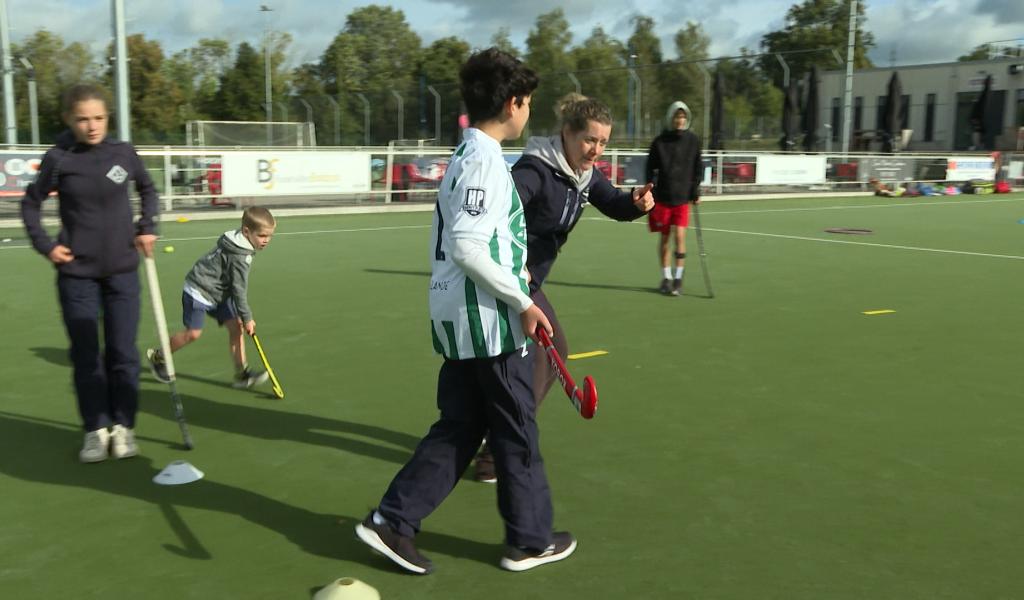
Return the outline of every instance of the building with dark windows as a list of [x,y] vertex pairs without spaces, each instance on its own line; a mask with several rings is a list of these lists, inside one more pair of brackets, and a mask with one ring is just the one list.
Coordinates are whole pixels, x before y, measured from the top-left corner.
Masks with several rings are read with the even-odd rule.
[[[853,71],[851,110],[851,151],[878,151],[886,106],[888,84],[893,72],[898,72],[902,87],[901,112],[903,128],[911,131],[905,150],[922,152],[979,149],[973,147],[971,116],[973,104],[982,91],[986,77],[991,75],[993,79],[984,120],[986,135],[996,150],[1019,150],[1024,144],[1024,57],[1004,57],[989,60],[863,69]],[[842,143],[845,70],[823,72],[820,79],[819,95],[821,108],[820,122],[825,126],[822,135],[831,135],[831,147],[838,148]]]

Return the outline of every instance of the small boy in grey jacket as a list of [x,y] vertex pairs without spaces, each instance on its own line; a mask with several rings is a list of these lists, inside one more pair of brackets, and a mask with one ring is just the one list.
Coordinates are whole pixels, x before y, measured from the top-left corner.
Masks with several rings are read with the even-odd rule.
[[[254,254],[269,245],[276,227],[276,221],[268,209],[261,207],[249,207],[243,212],[241,229],[222,233],[214,248],[198,260],[186,276],[182,296],[183,322],[185,329],[171,336],[170,345],[172,353],[198,339],[202,333],[205,315],[209,314],[227,329],[229,348],[235,364],[236,373],[233,388],[249,388],[264,382],[268,377],[266,372],[256,372],[247,367],[244,334],[254,335],[256,324],[247,300],[248,277]],[[149,348],[147,355],[154,377],[165,382],[169,381],[162,351]]]

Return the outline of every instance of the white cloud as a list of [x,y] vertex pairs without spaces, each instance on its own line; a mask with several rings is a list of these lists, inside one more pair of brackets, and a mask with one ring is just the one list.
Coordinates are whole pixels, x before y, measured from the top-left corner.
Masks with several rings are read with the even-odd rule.
[[[951,61],[983,42],[1019,37],[1024,21],[1024,3],[1020,0],[873,0],[867,3],[867,29],[874,34],[877,46],[871,57],[878,64],[887,64],[894,49],[899,64]],[[631,17],[639,13],[653,17],[665,58],[675,58],[674,35],[690,21],[698,22],[711,39],[711,55],[734,55],[744,46],[756,52],[763,34],[782,27],[786,13],[795,0],[724,0],[714,3],[682,3],[677,0],[628,0],[612,3],[587,0],[565,0],[559,3],[569,21],[574,44],[582,42],[597,25],[623,42],[632,32]],[[160,41],[167,54],[192,46],[203,37],[221,37],[234,44],[244,41],[260,45],[266,21],[257,0],[134,0],[125,3],[128,14],[127,30]],[[476,47],[486,46],[499,27],[509,27],[511,40],[521,49],[538,16],[555,7],[549,0],[422,0],[414,2],[379,2],[403,11],[412,29],[420,35],[425,45],[441,37],[458,36]],[[111,39],[110,0],[6,0],[16,42],[43,26],[68,40],[86,42],[99,56]],[[273,30],[289,32],[293,38],[291,64],[316,61],[344,24],[346,16],[354,9],[369,4],[370,0],[267,0]]]

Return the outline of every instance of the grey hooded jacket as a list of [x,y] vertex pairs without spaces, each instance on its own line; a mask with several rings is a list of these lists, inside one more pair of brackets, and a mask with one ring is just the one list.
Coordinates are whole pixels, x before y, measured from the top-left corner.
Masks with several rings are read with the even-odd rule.
[[230,298],[234,301],[236,310],[243,323],[252,320],[253,316],[247,300],[248,277],[255,250],[239,228],[238,230],[224,232],[220,237],[215,248],[199,259],[186,276],[185,284],[197,291],[215,307]]

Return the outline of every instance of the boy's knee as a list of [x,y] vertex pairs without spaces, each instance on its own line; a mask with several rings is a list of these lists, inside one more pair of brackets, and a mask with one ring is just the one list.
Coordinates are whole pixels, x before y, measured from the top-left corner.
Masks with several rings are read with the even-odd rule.
[[202,333],[202,329],[191,329],[187,331],[187,336],[190,341],[196,341],[201,337]]

